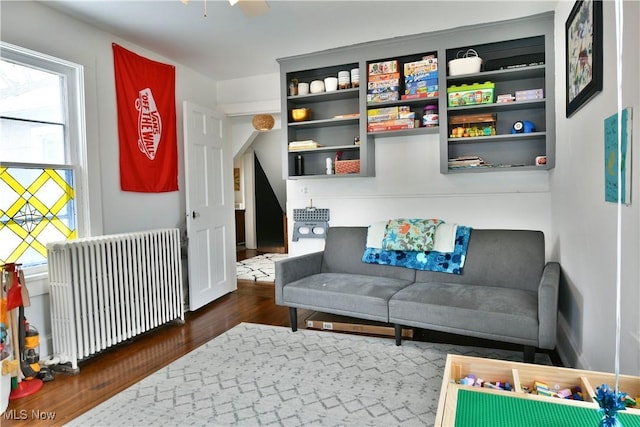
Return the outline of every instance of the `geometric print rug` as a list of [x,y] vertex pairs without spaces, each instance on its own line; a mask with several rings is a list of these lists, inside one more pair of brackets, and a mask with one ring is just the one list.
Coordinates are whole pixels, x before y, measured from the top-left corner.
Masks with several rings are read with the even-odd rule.
[[236,273],[237,279],[253,281],[268,282],[275,282],[275,261],[282,259],[287,258],[288,254],[276,253],[267,253],[252,257],[236,263]]
[[[231,329],[71,421],[68,426],[187,426],[425,426],[434,424],[443,372],[447,353],[521,361],[523,352],[404,340],[401,346],[396,346],[394,339],[301,329],[294,333],[291,328],[243,323]],[[547,354],[537,354],[536,363],[550,364]]]

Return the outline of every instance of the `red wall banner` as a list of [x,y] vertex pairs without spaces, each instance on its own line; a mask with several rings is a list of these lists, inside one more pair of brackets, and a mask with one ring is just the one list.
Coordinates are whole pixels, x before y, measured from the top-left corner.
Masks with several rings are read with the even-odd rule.
[[156,62],[140,56],[114,43],[113,48],[118,122],[119,154],[121,189],[125,191],[142,192],[166,192],[178,190],[178,171],[175,94],[175,66]]

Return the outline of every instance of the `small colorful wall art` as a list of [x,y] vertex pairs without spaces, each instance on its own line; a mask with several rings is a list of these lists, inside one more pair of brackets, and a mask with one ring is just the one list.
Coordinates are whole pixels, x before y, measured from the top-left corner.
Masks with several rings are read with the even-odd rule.
[[[631,151],[633,115],[630,107],[622,110],[620,115],[621,119],[619,124],[617,113],[605,119],[604,124],[604,155],[605,201],[610,202],[617,203],[620,196],[620,202],[624,204],[630,204],[631,184]],[[620,155],[620,162],[618,165],[618,155]],[[620,146],[618,149],[618,142],[620,142]]]

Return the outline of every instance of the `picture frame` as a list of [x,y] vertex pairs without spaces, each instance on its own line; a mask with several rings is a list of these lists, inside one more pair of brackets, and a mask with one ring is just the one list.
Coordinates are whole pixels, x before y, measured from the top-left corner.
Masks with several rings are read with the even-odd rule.
[[602,91],[603,83],[603,27],[602,0],[577,0],[573,7],[565,25],[566,57],[566,117],[568,118],[575,113],[597,94]]

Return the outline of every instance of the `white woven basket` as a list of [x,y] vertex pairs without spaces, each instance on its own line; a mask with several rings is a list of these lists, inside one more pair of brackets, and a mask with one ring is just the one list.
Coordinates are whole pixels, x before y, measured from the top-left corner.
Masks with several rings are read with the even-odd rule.
[[468,49],[467,51],[458,51],[458,58],[452,60],[448,62],[450,76],[454,76],[466,74],[477,73],[481,71],[482,59],[478,55],[476,51],[472,49]]

